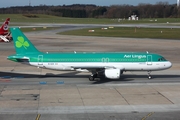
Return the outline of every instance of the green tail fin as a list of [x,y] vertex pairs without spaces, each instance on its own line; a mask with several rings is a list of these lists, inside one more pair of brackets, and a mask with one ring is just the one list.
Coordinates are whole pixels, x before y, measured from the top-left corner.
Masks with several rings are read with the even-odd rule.
[[40,52],[35,48],[35,47],[30,41],[22,32],[19,28],[10,28],[11,33],[13,38],[14,45],[16,52],[16,54],[31,54]]

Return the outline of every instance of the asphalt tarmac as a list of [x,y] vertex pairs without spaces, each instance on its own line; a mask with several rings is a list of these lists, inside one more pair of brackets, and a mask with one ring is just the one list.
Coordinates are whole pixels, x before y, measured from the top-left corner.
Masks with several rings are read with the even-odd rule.
[[47,70],[12,62],[6,59],[7,56],[15,53],[13,43],[0,43],[0,116],[0,120],[23,119],[29,120],[36,119],[34,120],[65,119],[72,120],[76,119],[89,120],[110,119],[111,120],[124,119],[141,120],[156,119],[160,120],[169,119],[175,120],[180,118],[180,93],[179,95],[180,87],[180,66],[179,62],[180,56],[180,40],[174,40],[152,39],[120,38],[94,37],[69,36],[59,35],[54,34],[59,30],[54,31],[25,33],[40,51],[49,52],[84,51],[82,52],[89,51],[135,51],[140,52],[147,51],[161,54],[167,59],[172,62],[173,67],[167,70],[161,71],[156,71],[152,72],[153,79],[149,80],[146,72],[125,72],[119,80],[115,80],[103,79],[95,81],[89,81],[88,77],[91,73],[67,72]]

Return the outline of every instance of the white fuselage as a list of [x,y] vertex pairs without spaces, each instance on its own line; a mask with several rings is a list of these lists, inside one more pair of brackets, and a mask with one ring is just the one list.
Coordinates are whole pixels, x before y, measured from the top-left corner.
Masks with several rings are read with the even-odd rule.
[[96,62],[98,63],[90,62],[86,63],[82,62],[47,62],[42,62],[36,63],[38,62],[33,62],[29,63],[30,65],[39,67],[48,69],[59,70],[76,70],[73,68],[103,68],[114,68],[119,69],[125,71],[155,71],[167,69],[171,67],[172,66],[171,62],[167,61],[162,62],[130,62],[110,63],[102,63]]

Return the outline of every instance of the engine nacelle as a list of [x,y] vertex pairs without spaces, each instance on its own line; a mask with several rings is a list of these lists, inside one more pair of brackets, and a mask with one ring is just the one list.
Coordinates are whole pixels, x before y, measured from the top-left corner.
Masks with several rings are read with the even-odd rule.
[[111,79],[119,79],[121,74],[121,70],[119,69],[105,69],[105,77]]

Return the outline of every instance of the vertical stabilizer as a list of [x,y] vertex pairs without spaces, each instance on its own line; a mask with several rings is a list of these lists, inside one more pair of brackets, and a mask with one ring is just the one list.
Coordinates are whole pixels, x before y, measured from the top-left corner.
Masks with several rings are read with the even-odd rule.
[[0,28],[0,35],[4,35],[8,34],[8,28],[10,27],[8,27],[10,19],[11,18],[7,18],[5,22],[4,22]]
[[19,28],[10,28],[11,33],[13,38],[14,46],[17,54],[31,54],[40,52],[35,48],[35,47],[30,41],[22,32]]

